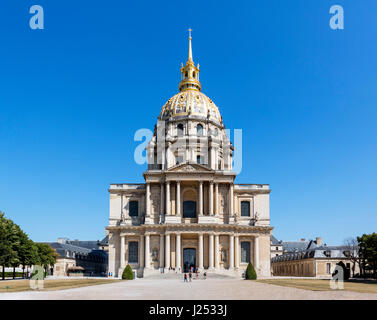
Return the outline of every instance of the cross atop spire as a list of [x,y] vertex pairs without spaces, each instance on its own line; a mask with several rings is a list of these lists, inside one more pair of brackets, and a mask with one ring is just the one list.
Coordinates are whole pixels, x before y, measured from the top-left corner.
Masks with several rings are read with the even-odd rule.
[[188,29],[189,33],[189,46],[188,57],[188,61],[193,61],[192,53],[192,49],[191,40],[192,39],[191,35],[192,29],[190,28]]

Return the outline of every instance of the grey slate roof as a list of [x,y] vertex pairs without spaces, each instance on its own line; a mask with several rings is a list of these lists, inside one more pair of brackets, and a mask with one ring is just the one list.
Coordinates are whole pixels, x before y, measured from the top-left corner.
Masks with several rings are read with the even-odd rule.
[[[307,242],[307,247],[300,246],[304,248],[302,250],[294,251],[287,252],[282,255],[271,258],[271,262],[276,262],[294,260],[298,260],[312,258],[348,258],[347,251],[351,251],[347,247],[343,246],[328,246],[324,245],[318,246],[314,240],[310,240],[312,241]],[[290,248],[296,248],[293,244]]]
[[58,253],[60,257],[67,257],[67,252],[69,253],[68,257],[72,257],[72,253],[85,255],[89,254],[92,250],[87,248],[77,246],[69,244],[56,242],[50,242],[49,245]]
[[272,246],[273,245],[282,245],[282,241],[279,241],[275,236],[271,235],[270,238]]

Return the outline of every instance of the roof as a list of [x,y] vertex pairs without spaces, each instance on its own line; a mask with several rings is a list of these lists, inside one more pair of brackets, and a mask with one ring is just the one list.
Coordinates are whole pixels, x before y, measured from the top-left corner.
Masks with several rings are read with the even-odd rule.
[[106,235],[99,243],[99,245],[105,246],[109,244],[109,235]]
[[93,250],[86,248],[77,246],[69,244],[56,242],[49,242],[51,243],[47,243],[59,254],[60,257],[64,257],[68,256],[66,254],[67,251],[71,253],[72,252],[82,254],[88,254]]
[[307,248],[297,251],[287,252],[282,255],[271,258],[271,262],[276,262],[293,260],[297,260],[313,258],[341,258],[345,259],[349,257],[347,252],[352,251],[348,247],[344,246],[330,246],[322,245],[320,246],[316,245],[315,241],[311,240],[308,244]]
[[282,241],[279,241],[275,236],[271,235],[270,238],[272,246],[273,245],[282,245]]

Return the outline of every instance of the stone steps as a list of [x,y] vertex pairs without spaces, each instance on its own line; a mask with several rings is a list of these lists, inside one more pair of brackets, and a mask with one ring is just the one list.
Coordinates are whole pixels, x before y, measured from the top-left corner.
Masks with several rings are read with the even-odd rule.
[[[145,279],[166,279],[175,280],[173,279],[179,280],[183,280],[184,274],[182,273],[169,272],[167,273],[159,273],[155,272],[157,273],[152,273],[146,274],[142,277]],[[237,279],[241,277],[237,275],[217,273],[207,272],[207,279]],[[202,280],[203,278],[203,273],[199,273],[199,279]],[[193,274],[193,280],[196,280],[196,276],[197,275]]]

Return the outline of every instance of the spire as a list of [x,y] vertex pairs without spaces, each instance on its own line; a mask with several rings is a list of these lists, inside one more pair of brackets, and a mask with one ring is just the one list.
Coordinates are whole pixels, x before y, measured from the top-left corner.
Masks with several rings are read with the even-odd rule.
[[184,67],[182,63],[181,70],[181,81],[179,84],[179,89],[180,91],[185,90],[195,90],[200,91],[201,89],[201,85],[199,81],[199,63],[196,68],[193,61],[192,49],[192,45],[191,41],[192,41],[191,33],[192,29],[190,28],[188,29],[189,33],[189,39],[188,58],[186,63]]
[[188,57],[188,61],[192,61],[193,62],[192,50],[192,46],[191,41],[192,40],[191,33],[192,29],[190,28],[188,29],[189,33],[189,42]]

